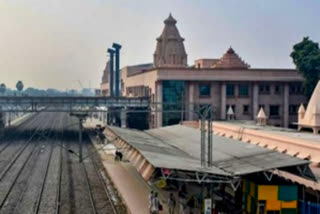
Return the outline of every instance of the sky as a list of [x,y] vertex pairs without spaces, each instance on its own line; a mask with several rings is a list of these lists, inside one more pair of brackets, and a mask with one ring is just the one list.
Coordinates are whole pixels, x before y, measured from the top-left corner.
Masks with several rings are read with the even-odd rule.
[[257,0],[159,0],[0,0],[0,83],[4,82],[8,87],[13,88],[18,80],[22,80],[26,88],[29,87],[66,89],[87,87],[98,88],[107,59],[106,49],[116,42],[122,45],[120,66],[152,62],[157,37],[161,34],[164,25],[163,20],[167,18],[170,12],[178,22],[177,26],[181,34],[185,39],[184,43],[188,56],[188,64],[192,65],[195,59],[204,58],[220,58],[230,46],[248,63],[254,68],[294,68],[290,55],[293,45],[302,40],[303,36],[308,36],[316,42],[320,42],[320,0],[269,0],[265,1]]

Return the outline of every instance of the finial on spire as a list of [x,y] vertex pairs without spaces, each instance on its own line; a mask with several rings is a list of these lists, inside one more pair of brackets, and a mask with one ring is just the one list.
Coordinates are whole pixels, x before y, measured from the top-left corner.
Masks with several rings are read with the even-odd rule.
[[177,22],[173,17],[170,11],[169,16],[164,22],[166,24],[176,24]]
[[176,23],[177,21],[173,18],[171,12],[168,17],[164,20],[165,25],[161,35],[157,38],[157,42],[156,49],[154,55],[154,67],[187,67],[187,56],[183,42],[185,40],[181,36],[177,28]]
[[235,53],[231,45],[227,51],[228,54],[234,54]]

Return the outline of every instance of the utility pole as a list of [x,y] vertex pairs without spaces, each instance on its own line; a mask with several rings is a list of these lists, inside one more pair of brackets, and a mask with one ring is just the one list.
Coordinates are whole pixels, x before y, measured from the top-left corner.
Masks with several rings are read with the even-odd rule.
[[208,129],[208,167],[212,167],[212,154],[213,150],[212,146],[213,148],[212,139],[212,113],[210,110],[210,113],[208,123],[208,127],[207,125]]
[[83,147],[82,142],[82,136],[83,128],[83,124],[82,124],[84,119],[87,117],[88,117],[88,113],[83,113],[77,112],[79,113],[70,113],[70,116],[74,116],[78,118],[79,122],[79,131],[78,129],[79,133],[79,162],[81,163],[83,158],[82,158],[83,156],[82,145]]
[[181,97],[181,123],[180,121],[181,125],[183,123],[184,115],[184,92]]
[[82,149],[82,137],[83,125],[82,127],[83,118],[79,117],[79,163],[83,162],[82,161],[82,156],[83,156],[82,152],[83,154]]
[[200,126],[201,136],[201,146],[200,150],[201,154],[201,166],[204,167],[205,167],[205,135],[206,137],[205,130],[205,119],[201,114],[201,122]]
[[[201,158],[201,166],[204,167],[211,167],[212,165],[212,154],[213,150],[212,135],[212,116],[213,112],[212,110],[212,106],[206,106],[205,108],[201,109],[200,110],[200,117],[201,121],[200,121],[201,141],[201,145],[200,149],[201,155],[200,160]],[[207,122],[207,129],[208,133],[207,144],[207,155],[206,154],[206,120]],[[207,161],[206,158],[206,156],[207,157]]]

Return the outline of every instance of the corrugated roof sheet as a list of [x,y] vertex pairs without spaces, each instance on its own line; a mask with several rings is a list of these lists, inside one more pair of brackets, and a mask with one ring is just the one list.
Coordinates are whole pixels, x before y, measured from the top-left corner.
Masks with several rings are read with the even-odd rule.
[[257,146],[218,136],[213,135],[213,167],[209,168],[202,168],[200,164],[200,130],[178,125],[143,131],[132,130],[115,127],[108,127],[124,140],[139,151],[154,167],[203,172],[226,176],[230,176],[243,175],[273,169],[288,167],[298,165],[308,165],[309,161],[300,159],[284,154]]

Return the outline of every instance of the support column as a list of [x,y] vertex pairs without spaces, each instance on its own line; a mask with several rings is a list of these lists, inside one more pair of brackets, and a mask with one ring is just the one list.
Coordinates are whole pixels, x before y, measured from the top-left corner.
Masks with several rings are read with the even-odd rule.
[[117,44],[118,43],[113,43],[113,46],[112,46],[115,50],[115,96],[118,97],[120,96],[120,53],[121,45]]
[[162,109],[163,111],[163,88],[162,83],[163,82],[159,81],[157,82],[156,83],[156,104],[157,102],[156,109],[156,128],[162,127],[163,117],[162,119],[163,114]]
[[283,101],[283,125],[284,127],[288,127],[289,125],[289,85],[287,82],[284,86]]
[[259,102],[259,84],[255,82],[253,85],[253,89],[252,104],[252,119],[255,120],[256,120],[256,119],[259,109],[258,110],[259,106],[258,104]]
[[225,120],[226,118],[226,83],[224,82],[222,83],[221,84],[221,104],[220,115],[220,119]]
[[109,48],[107,51],[109,53],[110,57],[109,64],[110,68],[109,69],[110,73],[109,82],[109,96],[113,97],[114,95],[114,55],[115,51],[114,50]]
[[194,83],[189,82],[189,88],[188,101],[189,107],[188,116],[188,120],[192,121],[193,120],[195,119],[193,118],[194,112]]
[[126,108],[122,108],[124,109],[121,109],[121,116],[120,114],[121,122],[121,128],[126,128],[127,126],[127,112]]

